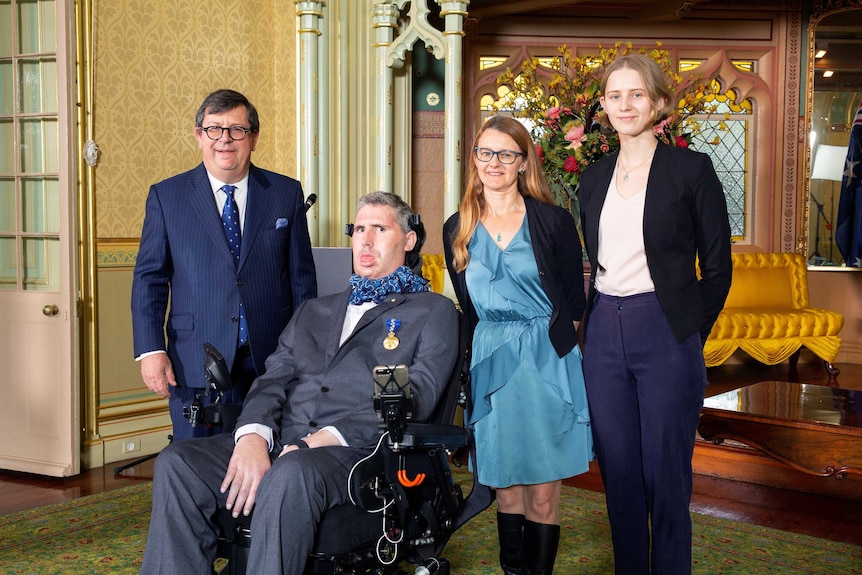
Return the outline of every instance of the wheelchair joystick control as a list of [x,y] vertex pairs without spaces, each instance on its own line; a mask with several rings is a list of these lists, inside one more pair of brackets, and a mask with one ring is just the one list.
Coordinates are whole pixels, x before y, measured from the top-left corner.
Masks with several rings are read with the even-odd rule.
[[432,558],[420,564],[415,571],[415,575],[436,575],[440,567],[440,561],[434,558]]
[[241,403],[227,403],[223,401],[224,393],[234,387],[231,375],[224,358],[218,350],[209,343],[204,343],[204,349],[205,355],[204,374],[210,389],[218,394],[212,402],[205,404],[205,400],[208,394],[195,394],[194,400],[190,406],[183,407],[183,414],[193,427],[201,425],[232,428],[239,414],[241,407]]
[[391,440],[397,444],[402,440],[407,422],[411,419],[413,407],[413,401],[409,384],[408,366],[404,365],[391,365],[374,367],[373,374],[375,385],[374,407],[378,414],[381,430],[389,432]]

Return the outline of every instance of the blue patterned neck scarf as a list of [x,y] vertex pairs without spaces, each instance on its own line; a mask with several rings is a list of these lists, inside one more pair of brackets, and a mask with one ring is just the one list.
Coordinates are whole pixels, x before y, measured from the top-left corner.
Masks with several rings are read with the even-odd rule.
[[365,302],[381,303],[388,293],[412,293],[429,291],[429,281],[414,273],[408,266],[401,266],[394,273],[379,279],[373,279],[365,278],[357,274],[352,274],[349,281],[353,289],[349,302],[354,305],[359,305]]

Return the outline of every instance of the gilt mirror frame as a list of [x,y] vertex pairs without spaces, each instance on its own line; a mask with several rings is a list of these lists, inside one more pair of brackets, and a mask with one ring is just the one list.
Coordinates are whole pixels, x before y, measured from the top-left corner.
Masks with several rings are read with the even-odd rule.
[[[830,16],[844,12],[855,10],[862,10],[862,0],[815,0],[812,7],[807,33],[806,81],[805,90],[805,116],[804,151],[805,157],[803,178],[804,182],[804,194],[802,198],[805,207],[804,212],[803,231],[799,247],[808,262],[809,269],[821,271],[862,271],[860,267],[850,267],[845,264],[818,265],[812,264],[813,257],[809,255],[809,248],[811,244],[810,218],[812,217],[812,163],[814,159],[812,153],[812,144],[810,136],[814,128],[815,74],[816,62],[815,54],[817,49],[816,36],[817,25]],[[838,259],[843,259],[839,252]],[[830,226],[834,227],[834,219]]]

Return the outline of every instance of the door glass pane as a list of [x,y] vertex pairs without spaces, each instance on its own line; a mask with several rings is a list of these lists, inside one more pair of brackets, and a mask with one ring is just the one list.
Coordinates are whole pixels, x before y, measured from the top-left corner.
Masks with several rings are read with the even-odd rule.
[[19,61],[20,70],[19,77],[19,84],[20,88],[19,101],[20,113],[57,113],[57,95],[56,84],[57,72],[55,58],[41,58],[39,59],[23,59]]
[[17,286],[17,268],[16,245],[16,238],[2,237],[0,240],[0,290],[16,290]]
[[0,232],[16,232],[16,223],[15,216],[16,212],[14,179],[9,178],[0,178]]
[[13,69],[11,60],[0,60],[0,115],[11,115],[13,112],[13,82],[12,71]]
[[61,217],[59,128],[60,88],[58,84],[57,35],[57,0],[0,0],[0,127],[0,290],[60,291],[60,225]]
[[19,53],[26,54],[56,51],[55,8],[55,3],[50,0],[18,0],[17,4],[19,16]]
[[15,173],[14,164],[14,131],[12,119],[0,119],[0,174],[11,175]]
[[12,21],[11,0],[0,0],[0,28],[3,32],[0,36],[0,56],[11,56],[13,43],[12,38]]
[[45,172],[58,173],[59,167],[57,148],[59,140],[58,131],[58,123],[56,118],[29,118],[20,120],[21,132],[20,144],[21,160],[21,171],[29,173],[38,173]]
[[60,269],[59,248],[59,238],[23,238],[23,250],[22,275],[23,289],[31,291],[59,291],[59,273]]
[[30,233],[38,232],[59,233],[59,192],[57,178],[22,178],[22,200],[23,232]]

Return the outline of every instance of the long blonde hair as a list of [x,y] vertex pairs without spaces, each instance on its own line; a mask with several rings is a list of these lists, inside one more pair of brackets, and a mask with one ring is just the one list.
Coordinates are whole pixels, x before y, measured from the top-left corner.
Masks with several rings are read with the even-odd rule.
[[[556,204],[550,190],[534,145],[527,130],[522,123],[511,117],[505,116],[492,116],[483,125],[477,133],[470,151],[470,158],[474,157],[473,153],[481,136],[488,130],[495,130],[508,135],[514,140],[520,151],[526,155],[525,171],[518,178],[518,191],[522,196],[530,197],[547,204]],[[469,259],[467,245],[486,209],[486,205],[483,193],[484,187],[479,177],[475,161],[470,161],[467,184],[460,206],[460,222],[452,243],[454,269],[460,273],[466,269]]]

